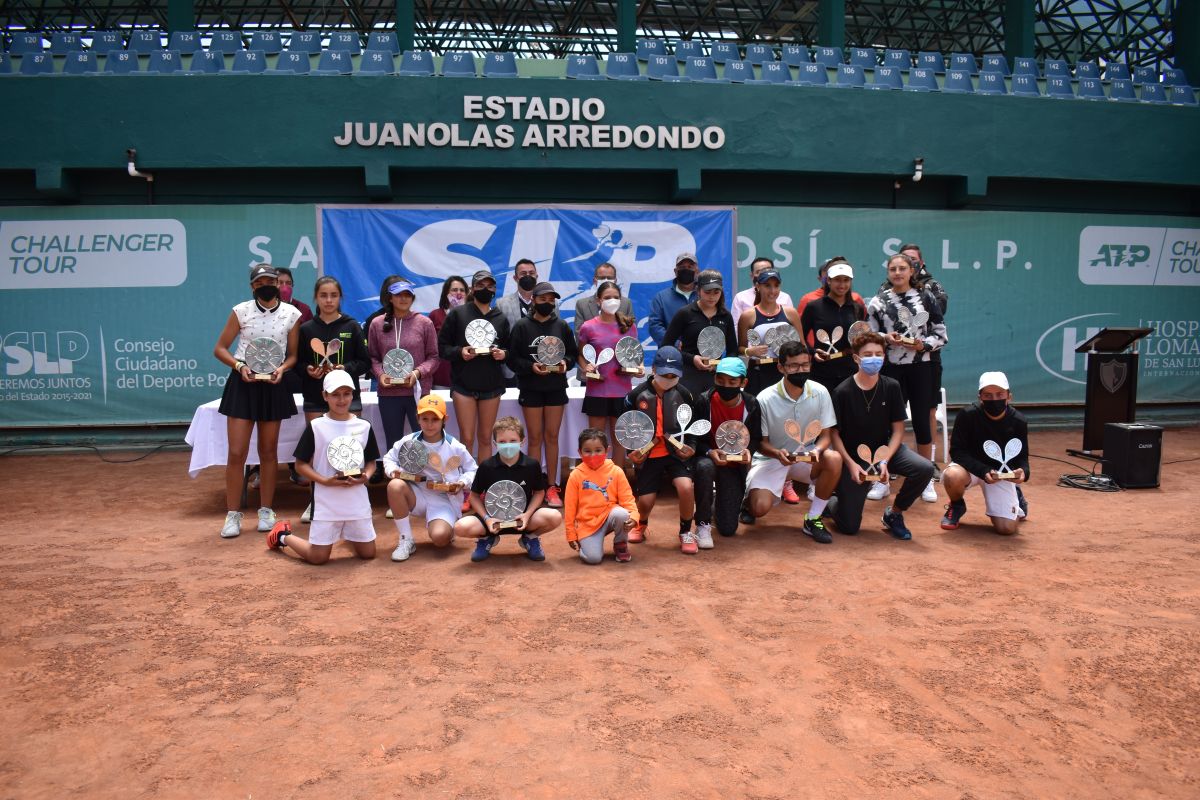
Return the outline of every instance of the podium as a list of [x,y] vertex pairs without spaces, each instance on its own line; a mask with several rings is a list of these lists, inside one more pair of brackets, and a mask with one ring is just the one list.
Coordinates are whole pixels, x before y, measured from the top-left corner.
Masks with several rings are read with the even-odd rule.
[[1135,417],[1138,368],[1139,358],[1136,347],[1138,341],[1152,332],[1151,328],[1105,328],[1078,346],[1075,352],[1087,354],[1087,371],[1084,418],[1083,447],[1081,451],[1068,450],[1068,454],[1100,460],[1094,452],[1104,448],[1105,426],[1110,423],[1132,423]]

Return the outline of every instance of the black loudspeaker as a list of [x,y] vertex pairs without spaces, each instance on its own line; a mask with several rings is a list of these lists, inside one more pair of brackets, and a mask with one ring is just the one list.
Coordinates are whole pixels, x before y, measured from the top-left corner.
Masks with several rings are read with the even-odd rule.
[[1113,478],[1118,485],[1124,488],[1158,488],[1161,457],[1162,427],[1135,423],[1109,423],[1104,426],[1103,444],[1104,462],[1104,472]]

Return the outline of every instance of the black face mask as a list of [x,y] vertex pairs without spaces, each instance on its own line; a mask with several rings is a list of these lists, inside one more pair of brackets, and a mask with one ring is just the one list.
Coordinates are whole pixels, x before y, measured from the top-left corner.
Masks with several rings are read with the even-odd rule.
[[695,280],[696,274],[695,270],[683,269],[676,272],[676,282],[681,285],[691,285]]
[[522,290],[527,292],[532,290],[537,284],[537,280],[536,276],[526,275],[518,278],[518,285]]
[[536,303],[532,306],[537,314],[544,317],[548,317],[555,312],[555,303]]
[[716,386],[715,389],[720,398],[729,403],[739,396],[741,391],[740,387],[720,386]]
[[795,387],[800,388],[804,387],[809,377],[809,373],[805,372],[800,372],[796,373],[790,373],[785,376],[788,382]]
[[280,292],[278,286],[272,285],[264,285],[255,289],[253,293],[256,298],[264,302],[272,302],[280,296]]
[[997,399],[993,400],[982,400],[981,403],[986,413],[993,417],[998,417],[1004,414],[1007,408],[1008,401],[1004,399]]
[[479,289],[475,289],[472,293],[475,300],[481,303],[486,304],[490,303],[495,294],[494,290],[481,288]]

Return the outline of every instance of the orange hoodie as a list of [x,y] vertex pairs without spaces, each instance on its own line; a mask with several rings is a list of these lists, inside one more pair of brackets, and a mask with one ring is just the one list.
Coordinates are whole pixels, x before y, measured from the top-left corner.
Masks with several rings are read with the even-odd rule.
[[635,523],[639,521],[637,509],[632,490],[624,471],[607,458],[598,470],[591,469],[584,464],[577,466],[571,473],[567,481],[564,500],[564,528],[567,541],[577,541],[593,534],[603,525],[613,507],[620,505],[626,509]]

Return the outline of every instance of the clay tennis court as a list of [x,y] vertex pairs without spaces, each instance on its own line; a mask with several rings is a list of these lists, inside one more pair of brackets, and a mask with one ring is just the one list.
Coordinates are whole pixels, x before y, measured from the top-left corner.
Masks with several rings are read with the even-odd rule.
[[[1104,494],[1054,487],[1066,465],[1034,458],[1030,519],[1012,539],[985,530],[978,492],[962,529],[940,531],[941,505],[917,504],[907,517],[915,540],[897,543],[874,528],[821,547],[799,534],[800,507],[788,507],[692,558],[677,553],[671,498],[664,498],[631,565],[583,566],[558,534],[548,538],[546,563],[533,564],[508,540],[483,564],[470,564],[468,543],[434,553],[417,523],[418,553],[404,565],[387,560],[396,537],[379,487],[371,488],[383,558],[362,564],[339,547],[331,564],[316,568],[266,550],[260,534],[221,541],[222,473],[215,469],[187,479],[187,453],[173,452],[112,466],[89,454],[0,458],[6,510],[2,634],[0,796],[7,798],[403,798],[1196,797],[1200,790],[1200,529],[1195,498],[1200,460],[1164,466],[1161,489]],[[1200,428],[1165,433],[1163,462],[1200,457]],[[1031,452],[1063,458],[1079,432],[1033,432]],[[281,515],[297,519],[306,496],[288,483],[276,503]]]

